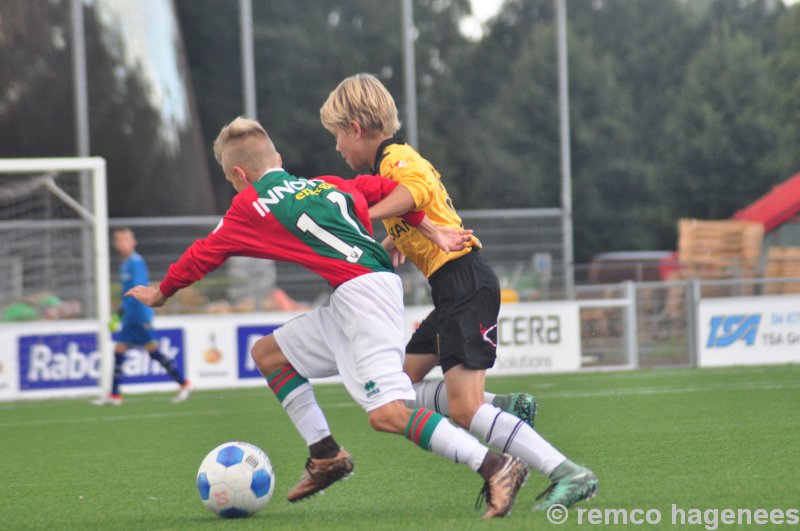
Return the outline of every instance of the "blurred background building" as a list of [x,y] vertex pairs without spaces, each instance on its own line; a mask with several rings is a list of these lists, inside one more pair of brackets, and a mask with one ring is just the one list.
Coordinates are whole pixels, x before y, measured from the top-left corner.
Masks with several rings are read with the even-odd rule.
[[[206,153],[174,6],[172,0],[82,0],[87,78],[89,153],[106,159],[108,167],[109,214],[113,217],[130,216],[211,214],[215,209]],[[0,8],[0,157],[45,157],[78,155],[76,146],[75,77],[73,71],[71,0],[3,0]]]

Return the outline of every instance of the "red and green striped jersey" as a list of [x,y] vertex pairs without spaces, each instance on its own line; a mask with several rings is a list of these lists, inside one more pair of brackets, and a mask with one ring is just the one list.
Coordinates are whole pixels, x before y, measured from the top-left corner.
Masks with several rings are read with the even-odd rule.
[[[170,268],[159,289],[167,298],[222,265],[229,256],[244,256],[298,263],[326,279],[334,288],[346,281],[367,273],[393,270],[391,259],[381,245],[373,239],[368,207],[389,194],[397,184],[380,176],[365,175],[351,181],[333,176],[323,176],[308,179],[294,176],[279,168],[269,171],[258,181],[235,196],[231,206],[214,231],[205,238],[195,241]],[[414,213],[407,215],[411,224],[418,224],[425,214]]]

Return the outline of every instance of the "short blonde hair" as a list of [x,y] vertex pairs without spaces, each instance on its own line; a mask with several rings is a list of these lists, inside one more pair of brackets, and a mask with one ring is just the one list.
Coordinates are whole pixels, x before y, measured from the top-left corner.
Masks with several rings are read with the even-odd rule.
[[320,110],[320,117],[324,127],[332,133],[347,129],[351,121],[355,121],[369,134],[392,135],[400,129],[401,124],[398,117],[398,112],[394,100],[389,92],[381,82],[373,75],[361,73],[344,79],[330,94]]
[[277,164],[278,156],[275,147],[263,126],[257,121],[242,117],[238,117],[223,127],[214,142],[213,147],[215,157],[222,167],[227,176],[234,166],[240,166],[253,172],[261,171],[266,166]]

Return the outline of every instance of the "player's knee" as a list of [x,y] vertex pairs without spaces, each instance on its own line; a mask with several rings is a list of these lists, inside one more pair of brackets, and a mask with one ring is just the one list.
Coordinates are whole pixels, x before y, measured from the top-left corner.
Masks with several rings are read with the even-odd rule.
[[369,423],[374,430],[379,431],[393,433],[403,433],[408,421],[408,417],[410,413],[403,402],[397,401],[380,407],[369,412],[368,415]]
[[266,376],[288,365],[288,361],[283,354],[273,336],[271,334],[258,340],[253,346],[250,353],[255,364],[262,374]]
[[477,410],[480,406],[480,404],[474,404],[467,400],[456,402],[449,400],[450,413],[450,417],[452,421],[463,428],[468,429]]

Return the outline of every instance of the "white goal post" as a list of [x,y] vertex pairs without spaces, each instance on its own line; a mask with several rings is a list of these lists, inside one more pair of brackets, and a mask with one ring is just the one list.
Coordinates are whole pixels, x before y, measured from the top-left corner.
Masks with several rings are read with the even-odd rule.
[[[72,284],[85,282],[89,288],[83,290],[81,317],[95,321],[97,328],[97,346],[100,362],[100,385],[104,392],[110,391],[113,360],[109,323],[111,315],[106,166],[105,159],[98,157],[76,157],[72,158],[0,158],[0,204],[5,212],[0,212],[0,242],[4,243],[3,255],[19,274],[16,280],[10,276],[18,295],[40,286],[51,272],[61,269],[82,269],[74,273],[81,280],[68,282]],[[82,247],[69,255],[69,261],[62,256],[49,256],[51,248],[31,240],[38,229],[56,235],[47,237],[54,246],[60,244],[62,248]],[[22,262],[48,260],[50,265],[37,272],[33,288],[22,286],[24,275]],[[29,256],[19,257],[13,263],[14,233],[21,241],[19,248],[43,247],[33,259]],[[58,242],[66,225],[74,236],[68,243]],[[44,201],[47,207],[25,205],[35,201]],[[84,286],[68,286],[80,290]],[[56,286],[59,280],[51,280]],[[67,180],[70,186],[63,186]]]

